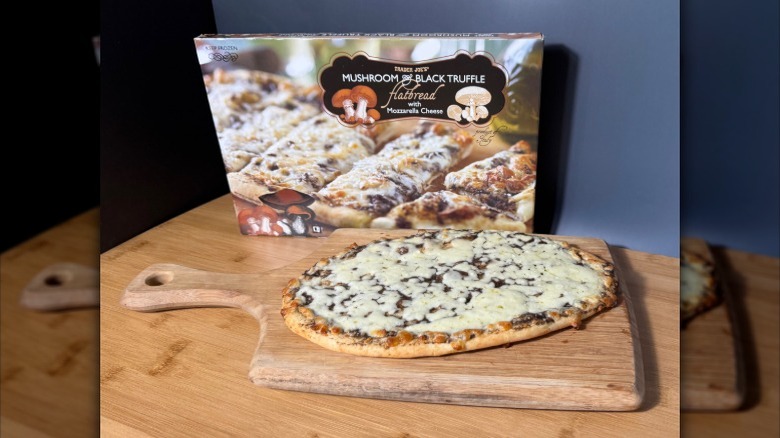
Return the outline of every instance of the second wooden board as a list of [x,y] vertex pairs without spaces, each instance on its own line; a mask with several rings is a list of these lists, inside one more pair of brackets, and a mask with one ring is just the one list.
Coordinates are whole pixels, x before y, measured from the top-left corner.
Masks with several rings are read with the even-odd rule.
[[[733,312],[732,297],[724,283],[718,280],[716,271],[716,282],[722,301],[719,305],[693,318],[681,331],[681,409],[686,410],[725,411],[738,409],[744,400],[745,386],[741,352],[739,346],[738,325],[733,323],[736,316]],[[682,249],[697,254],[715,266],[715,262],[711,252],[705,241],[693,238],[685,238],[681,240]]]
[[[621,298],[618,306],[585,321],[581,330],[568,329],[507,347],[499,347],[448,356],[413,359],[391,359],[358,357],[324,349],[294,334],[286,327],[280,313],[282,288],[320,259],[337,253],[352,243],[363,244],[378,238],[406,236],[414,232],[407,230],[388,231],[339,229],[317,251],[298,262],[282,268],[253,275],[224,274],[190,269],[175,265],[155,265],[143,271],[129,284],[122,301],[124,306],[141,312],[193,307],[226,306],[243,308],[257,318],[260,324],[259,342],[250,365],[250,379],[256,384],[272,388],[350,396],[423,402],[523,408],[626,411],[636,409],[641,402],[644,389],[641,355],[627,289],[621,283]],[[599,239],[549,236],[569,242],[611,262],[612,258],[606,244]]]

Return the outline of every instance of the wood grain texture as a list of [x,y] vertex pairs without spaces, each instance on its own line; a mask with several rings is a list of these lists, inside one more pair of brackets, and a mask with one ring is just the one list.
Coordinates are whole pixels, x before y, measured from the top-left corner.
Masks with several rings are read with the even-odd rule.
[[746,400],[738,412],[718,413],[682,413],[682,435],[693,437],[767,437],[780,435],[780,424],[777,413],[780,407],[780,322],[777,317],[780,312],[780,259],[728,249],[714,247],[713,251],[722,280],[726,282],[732,295],[734,306],[739,318],[740,328],[740,343],[744,353],[746,376]]
[[[379,238],[408,236],[416,232],[408,230],[392,230],[341,229],[336,231],[312,254],[285,267],[260,273],[240,275],[201,271],[174,265],[159,264],[146,269],[130,282],[122,298],[122,304],[130,309],[144,311],[216,306],[239,307],[253,315],[260,323],[260,340],[251,361],[250,378],[257,385],[280,389],[382,399],[469,405],[545,409],[608,410],[633,410],[639,406],[644,390],[640,350],[634,346],[637,329],[632,326],[626,299],[617,306],[584,322],[582,330],[568,329],[514,345],[443,357],[408,360],[359,357],[324,349],[296,335],[286,327],[280,313],[282,288],[292,279],[296,278],[319,260],[339,253],[353,243],[364,244]],[[611,262],[611,255],[605,243],[598,239],[550,236],[568,242]],[[626,288],[622,287],[621,296],[626,297]]]
[[0,255],[0,287],[1,293],[0,318],[0,427],[4,436],[95,436],[97,432],[98,409],[97,360],[98,308],[43,313],[20,306],[22,291],[35,275],[53,264],[67,262],[97,269],[98,257],[99,220],[97,209],[68,221],[9,250]]
[[[743,358],[739,343],[739,326],[731,323],[734,319],[732,299],[728,286],[720,280],[716,269],[716,285],[722,301],[715,307],[693,318],[681,331],[681,408],[685,410],[700,410],[723,411],[736,409],[743,403],[745,391]],[[683,238],[680,246],[685,250],[697,254],[714,265],[715,261],[706,242],[695,238]]]
[[[141,235],[102,255],[101,276],[101,430],[106,436],[147,435],[183,436],[240,435],[341,437],[346,436],[450,436],[457,437],[522,435],[527,436],[671,436],[679,430],[679,360],[678,259],[613,248],[613,254],[635,305],[647,385],[645,399],[638,412],[604,412],[525,410],[390,401],[276,390],[247,384],[247,363],[258,339],[258,324],[254,317],[239,309],[197,309],[157,313],[136,313],[119,306],[123,290],[140,271],[151,264],[167,262],[215,271],[252,274],[284,266],[313,252],[326,241],[321,239],[249,238],[238,234],[229,197],[222,197]],[[577,357],[557,356],[576,365]],[[599,321],[593,320],[594,325],[574,334],[584,334]]]
[[75,263],[56,263],[45,268],[35,276],[23,289],[20,300],[21,305],[30,309],[44,311],[63,310],[88,307],[97,307],[99,303],[99,283],[97,266],[87,266]]

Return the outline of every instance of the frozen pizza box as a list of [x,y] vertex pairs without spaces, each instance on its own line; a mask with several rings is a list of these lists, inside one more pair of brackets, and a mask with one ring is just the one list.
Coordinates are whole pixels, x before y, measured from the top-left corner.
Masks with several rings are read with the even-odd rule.
[[305,34],[203,35],[194,41],[241,232],[250,235],[299,236],[325,236],[338,227],[496,229],[532,232],[533,223],[543,39],[541,34]]

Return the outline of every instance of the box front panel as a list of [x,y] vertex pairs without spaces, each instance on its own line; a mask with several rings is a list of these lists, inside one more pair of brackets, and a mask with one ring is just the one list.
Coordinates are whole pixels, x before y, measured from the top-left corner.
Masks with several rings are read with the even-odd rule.
[[538,34],[503,38],[454,37],[284,36],[204,37],[196,39],[197,52],[241,230],[245,235],[324,236],[341,227],[508,229],[527,232],[532,231],[543,38]]

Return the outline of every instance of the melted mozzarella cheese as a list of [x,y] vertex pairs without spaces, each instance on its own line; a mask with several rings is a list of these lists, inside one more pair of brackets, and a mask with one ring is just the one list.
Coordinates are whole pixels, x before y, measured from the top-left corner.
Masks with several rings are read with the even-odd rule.
[[339,175],[348,171],[356,161],[366,157],[374,150],[375,143],[357,130],[342,126],[335,118],[326,114],[321,114],[302,123],[249,163],[240,173],[262,185],[292,189],[305,193],[314,193]]
[[477,232],[444,230],[439,232],[440,239],[428,239],[421,235],[375,243],[356,249],[356,253],[332,260],[324,266],[312,268],[296,293],[306,307],[348,332],[354,330],[368,334],[376,330],[396,331],[404,330],[417,335],[427,331],[452,333],[467,329],[483,329],[490,324],[512,319],[528,313],[535,314],[551,310],[561,310],[598,297],[603,289],[603,282],[598,273],[577,260],[561,245],[549,239],[517,233],[494,231]]
[[427,189],[435,178],[459,161],[468,151],[464,148],[460,147],[452,134],[440,135],[429,132],[424,135],[406,134],[389,143],[376,155],[368,157],[356,163],[350,171],[340,176],[318,193],[317,197],[332,205],[338,205],[368,211],[374,216],[382,215],[398,204],[412,200]]
[[229,172],[241,170],[252,158],[261,154],[303,121],[315,116],[320,112],[315,105],[299,104],[293,109],[288,109],[276,106],[271,106],[247,116],[245,122],[234,128],[226,128],[217,134],[226,168]]
[[698,297],[706,293],[708,287],[706,282],[711,274],[704,265],[700,264],[688,263],[683,260],[680,271],[681,281],[681,299],[684,303],[688,303],[696,301]]
[[281,106],[301,95],[300,88],[295,86],[290,80],[284,77],[262,72],[238,69],[239,70],[225,71],[219,70],[207,78],[207,89],[210,106],[216,129],[219,132],[236,124],[242,124],[252,117],[252,114],[269,106]]

